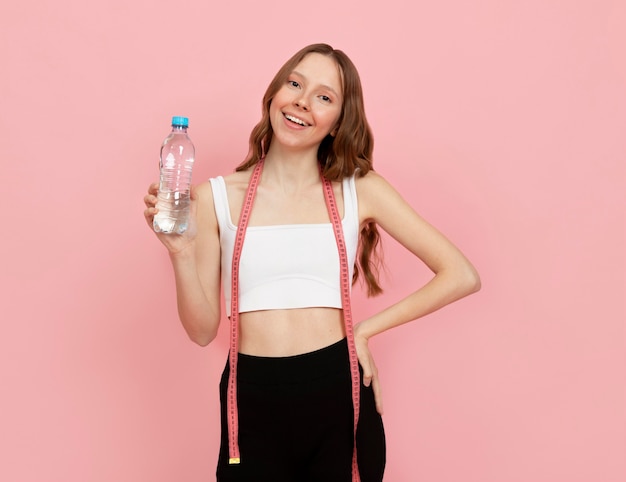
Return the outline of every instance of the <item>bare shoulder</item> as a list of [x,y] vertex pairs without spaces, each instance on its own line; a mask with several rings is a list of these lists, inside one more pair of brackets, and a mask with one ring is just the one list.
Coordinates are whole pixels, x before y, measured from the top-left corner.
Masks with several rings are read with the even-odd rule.
[[223,177],[224,178],[228,203],[230,210],[232,221],[237,224],[238,222],[238,214],[241,210],[245,196],[253,170],[253,168],[243,171],[236,171]]
[[[222,176],[224,180],[229,196],[229,197],[237,191],[242,190],[245,192],[250,176],[250,171],[244,171],[242,172],[235,172]],[[195,187],[196,194],[201,203],[206,202],[213,203],[213,188],[210,181],[205,181]]]
[[229,196],[239,193],[243,196],[246,190],[249,183],[252,172],[252,169],[249,169],[245,171],[236,171],[225,176],[224,175],[224,179]]
[[195,192],[199,199],[211,199],[212,197],[212,187],[210,181],[205,181],[195,186]]
[[388,181],[382,176],[378,173],[372,170],[370,170],[366,175],[360,176],[357,175],[355,181],[358,190],[362,190],[366,194],[371,191],[375,192],[382,188],[391,187]]
[[398,207],[399,204],[407,204],[398,192],[385,178],[375,171],[369,171],[366,175],[356,178],[355,183],[359,204],[359,212],[362,220],[372,220],[380,222],[380,218],[389,208],[393,209]]
[[200,184],[199,184],[194,187],[194,194],[197,204],[197,214],[198,224],[201,229],[204,226],[214,229],[217,227],[217,219],[214,206],[213,190],[210,181],[206,181]]

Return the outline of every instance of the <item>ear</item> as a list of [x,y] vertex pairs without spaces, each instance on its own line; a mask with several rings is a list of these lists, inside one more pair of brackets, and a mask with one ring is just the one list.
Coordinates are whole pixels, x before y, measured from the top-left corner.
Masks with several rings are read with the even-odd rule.
[[337,126],[335,127],[331,130],[330,135],[331,137],[335,137],[337,134],[339,127],[340,126]]

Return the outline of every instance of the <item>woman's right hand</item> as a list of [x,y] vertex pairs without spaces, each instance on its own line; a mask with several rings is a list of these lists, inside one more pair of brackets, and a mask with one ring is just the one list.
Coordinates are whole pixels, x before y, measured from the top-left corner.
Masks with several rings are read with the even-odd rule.
[[172,233],[168,234],[155,232],[153,226],[154,217],[158,212],[157,201],[159,182],[151,183],[148,189],[148,194],[144,197],[144,201],[146,208],[144,211],[144,217],[147,223],[150,228],[165,246],[171,254],[176,254],[193,246],[197,232],[197,226],[196,222],[197,214],[197,199],[194,187],[192,186],[190,192],[190,205],[189,222],[187,230],[182,234],[178,234]]

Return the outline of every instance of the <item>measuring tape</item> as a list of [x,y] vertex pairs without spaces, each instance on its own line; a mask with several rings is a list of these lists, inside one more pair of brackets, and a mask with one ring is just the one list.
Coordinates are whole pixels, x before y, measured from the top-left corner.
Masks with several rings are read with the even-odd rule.
[[[231,294],[231,319],[229,365],[230,369],[228,383],[227,403],[229,442],[229,464],[237,464],[241,463],[238,440],[238,424],[237,391],[236,387],[239,331],[239,312],[238,308],[239,294],[239,264],[244,240],[251,212],[254,199],[265,161],[261,159],[256,165],[251,177],[245,196],[237,231],[233,253],[232,265]],[[339,253],[341,292],[344,322],[348,345],[351,379],[352,397],[354,417],[352,469],[352,482],[360,482],[358,467],[356,447],[356,434],[360,409],[360,379],[358,359],[355,343],[350,300],[350,290],[351,282],[349,274],[349,266],[342,226],[331,181],[322,176],[322,180],[326,205],[330,216]]]

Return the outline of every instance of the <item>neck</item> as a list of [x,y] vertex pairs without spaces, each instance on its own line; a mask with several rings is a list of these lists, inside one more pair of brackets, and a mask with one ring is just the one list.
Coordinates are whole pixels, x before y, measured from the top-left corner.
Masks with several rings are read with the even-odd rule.
[[265,181],[277,185],[284,189],[295,190],[308,186],[319,181],[320,177],[317,157],[317,149],[313,152],[286,152],[282,150],[272,149],[273,144],[266,156],[263,177]]

